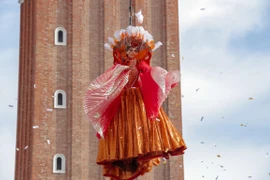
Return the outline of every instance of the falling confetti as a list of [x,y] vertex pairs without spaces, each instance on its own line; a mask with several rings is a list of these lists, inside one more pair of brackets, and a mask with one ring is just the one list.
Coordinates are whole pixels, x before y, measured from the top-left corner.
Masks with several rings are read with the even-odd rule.
[[182,56],[182,60],[184,60],[184,56]]
[[17,151],[19,151],[19,148],[16,148]]
[[216,180],[218,180],[219,175],[218,177],[217,175]]
[[198,92],[198,90],[201,88],[197,88],[199,89],[196,89],[196,92]]
[[140,130],[142,128],[140,127],[137,129]]
[[182,98],[184,98],[184,95],[182,95]]
[[138,11],[135,15],[139,23],[142,24],[143,22],[144,16],[142,15],[142,11],[140,11],[142,10]]
[[172,57],[175,57],[174,53],[173,55],[172,53]]
[[240,126],[244,126],[242,123]]
[[163,164],[166,164],[167,162],[166,158],[163,157]]
[[219,158],[222,156],[218,155],[216,156]]
[[204,142],[201,142],[201,144],[204,144]]
[[214,147],[216,147],[216,144],[214,144]]
[[47,140],[47,143],[50,144],[50,140]]
[[9,107],[15,107],[13,105],[9,105]]
[[29,147],[27,146],[26,145],[24,149],[27,149]]
[[203,163],[203,160],[200,162]]
[[248,176],[248,178],[252,178],[252,176]]
[[204,118],[204,117],[202,115],[201,120],[202,122]]
[[34,84],[34,88],[36,88],[36,84]]
[[52,112],[54,110],[50,109],[47,109],[47,111]]
[[180,168],[182,168],[182,165],[180,165]]
[[206,9],[204,8],[199,9],[202,11],[203,11]]
[[39,126],[33,126],[33,129],[39,128]]
[[252,96],[251,98],[250,96],[249,100],[253,100]]
[[220,72],[221,75],[223,72]]
[[267,151],[266,156],[267,159],[269,155],[269,154]]
[[160,119],[156,118],[156,121],[160,121]]

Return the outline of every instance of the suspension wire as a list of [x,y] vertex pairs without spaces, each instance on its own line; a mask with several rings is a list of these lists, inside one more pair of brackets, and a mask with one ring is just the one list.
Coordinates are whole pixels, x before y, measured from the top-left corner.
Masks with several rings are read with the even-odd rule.
[[133,0],[129,0],[129,25],[133,26],[132,25],[132,21],[133,19],[132,20],[133,15],[132,10],[132,5],[131,1]]

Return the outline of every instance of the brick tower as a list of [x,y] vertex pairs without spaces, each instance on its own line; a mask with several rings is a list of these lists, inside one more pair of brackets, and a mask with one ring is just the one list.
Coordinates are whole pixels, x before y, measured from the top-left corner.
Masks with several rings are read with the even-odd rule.
[[[124,0],[19,0],[21,8],[20,41],[19,86],[18,116],[17,125],[17,142],[15,180],[96,180],[107,179],[102,176],[102,168],[95,163],[97,151],[97,140],[95,132],[83,111],[83,97],[90,82],[112,65],[112,54],[104,49],[104,44],[111,35],[118,29],[127,27],[129,23],[129,0]],[[170,70],[179,68],[179,51],[178,0],[131,0],[132,9],[136,12],[141,9],[145,18],[143,25],[154,37],[156,41],[161,41],[164,45],[153,54],[152,65],[158,65]],[[166,164],[161,164],[151,172],[136,179],[151,180],[183,180],[183,156],[170,158]],[[180,88],[179,86],[172,91],[163,107],[178,130],[182,131]],[[137,25],[134,18],[133,25]]]

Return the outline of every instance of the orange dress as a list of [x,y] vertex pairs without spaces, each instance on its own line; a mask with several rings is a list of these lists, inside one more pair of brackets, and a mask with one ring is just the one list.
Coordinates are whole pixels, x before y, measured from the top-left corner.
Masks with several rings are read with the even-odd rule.
[[111,177],[111,179],[122,179],[124,180],[133,179],[147,172],[151,171],[153,165],[156,166],[160,163],[160,157],[164,157],[168,159],[170,155],[179,155],[183,154],[186,147],[185,143],[177,129],[173,125],[168,117],[161,108],[158,113],[158,117],[155,119],[148,119],[142,95],[139,87],[136,87],[133,82],[138,80],[138,76],[136,74],[129,77],[129,82],[122,92],[121,95],[120,105],[118,111],[109,125],[103,139],[100,139],[98,149],[97,164],[104,166],[103,172],[104,176]]

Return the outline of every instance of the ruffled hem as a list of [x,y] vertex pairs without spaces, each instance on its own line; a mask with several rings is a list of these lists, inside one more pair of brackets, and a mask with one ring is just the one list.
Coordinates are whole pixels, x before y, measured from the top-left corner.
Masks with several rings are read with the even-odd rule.
[[[171,156],[182,155],[186,147],[185,143],[177,129],[173,125],[161,108],[158,115],[158,119],[154,120],[148,120],[140,91],[138,88],[132,88],[123,91],[121,97],[121,104],[118,112],[110,124],[104,138],[99,140],[99,150],[97,160],[97,164],[104,166],[103,174],[114,179],[133,179],[150,171],[153,166],[157,166],[160,162],[160,156],[169,159],[170,154]],[[116,162],[123,163],[119,166],[115,165]],[[131,169],[126,169],[127,167],[131,167]]]

